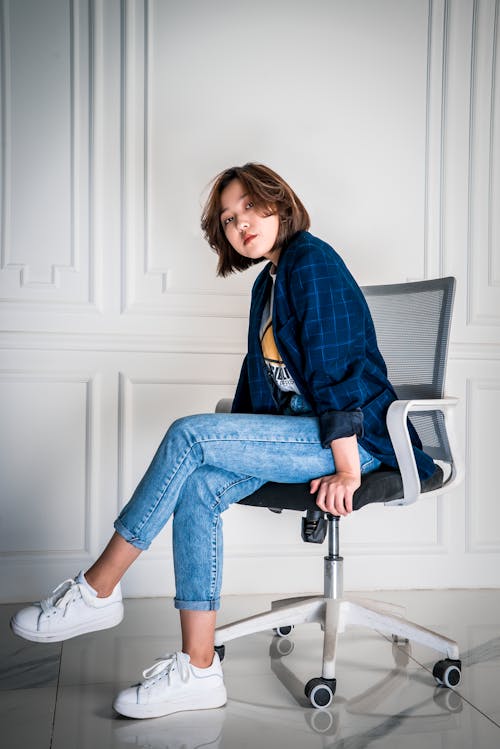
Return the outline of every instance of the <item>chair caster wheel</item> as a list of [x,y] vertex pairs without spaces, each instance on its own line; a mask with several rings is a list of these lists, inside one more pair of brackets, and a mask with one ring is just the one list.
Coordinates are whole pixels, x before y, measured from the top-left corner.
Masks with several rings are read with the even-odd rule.
[[456,687],[461,681],[461,660],[444,659],[437,662],[434,666],[432,673],[436,681],[440,686],[451,687]]
[[308,681],[305,687],[305,695],[310,701],[313,707],[325,709],[331,704],[336,688],[336,679],[326,679],[322,677],[314,678]]
[[449,713],[458,713],[462,711],[463,707],[463,700],[459,693],[449,689],[443,689],[438,686],[436,686],[434,695],[433,696],[434,703],[441,709]]
[[288,626],[283,626],[275,628],[273,630],[275,634],[276,635],[280,637],[287,637],[291,633],[294,628],[293,624]]
[[277,651],[281,657],[288,656],[294,649],[295,645],[293,641],[288,639],[285,637],[277,637],[276,640],[276,647]]
[[221,662],[224,660],[225,654],[225,645],[221,645],[217,646],[218,645],[214,646],[214,649],[217,653]]
[[[304,716],[307,727],[312,730],[317,734],[321,734],[326,737],[338,738],[339,730],[339,717],[337,713],[326,709],[320,709],[305,711]],[[330,742],[327,746],[334,746]]]

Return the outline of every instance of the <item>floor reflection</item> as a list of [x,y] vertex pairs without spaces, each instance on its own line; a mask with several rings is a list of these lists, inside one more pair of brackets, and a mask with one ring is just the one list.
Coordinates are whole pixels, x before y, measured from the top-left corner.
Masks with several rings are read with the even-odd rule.
[[[6,629],[12,607],[0,606],[0,719],[4,746],[43,749],[119,749],[129,747],[148,749],[269,749],[366,749],[413,749],[417,746],[427,749],[497,749],[500,745],[500,702],[498,688],[500,669],[500,592],[476,591],[418,592],[395,593],[394,598],[410,608],[410,613],[427,626],[447,631],[460,642],[463,667],[463,682],[454,690],[438,687],[433,679],[431,653],[423,647],[394,643],[375,632],[353,628],[340,635],[337,665],[337,687],[333,704],[326,710],[313,709],[303,691],[306,681],[321,674],[322,634],[318,625],[298,625],[290,637],[279,638],[267,631],[229,642],[223,664],[229,699],[224,709],[178,713],[164,718],[142,721],[124,719],[114,713],[111,706],[116,691],[136,681],[142,668],[161,652],[175,649],[178,638],[178,616],[168,602],[158,599],[126,601],[126,618],[118,628],[67,641],[61,645],[43,646],[22,642]],[[265,607],[267,602],[231,596],[224,614],[230,620]],[[464,613],[458,620],[456,610]]]
[[121,746],[148,747],[148,749],[197,749],[203,747],[207,749],[220,749],[227,712],[227,708],[221,708],[214,710],[185,712],[152,721],[138,721],[116,720],[113,734],[114,746]]

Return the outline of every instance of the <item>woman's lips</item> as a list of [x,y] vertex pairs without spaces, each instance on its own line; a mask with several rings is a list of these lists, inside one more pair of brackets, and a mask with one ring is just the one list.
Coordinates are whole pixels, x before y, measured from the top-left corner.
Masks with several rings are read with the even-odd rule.
[[256,237],[256,235],[249,235],[249,236],[245,238],[244,242],[244,246],[245,245]]

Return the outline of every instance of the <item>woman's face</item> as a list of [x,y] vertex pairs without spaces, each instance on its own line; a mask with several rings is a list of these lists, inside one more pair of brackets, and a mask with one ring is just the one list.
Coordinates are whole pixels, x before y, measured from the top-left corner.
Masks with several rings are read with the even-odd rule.
[[238,179],[234,179],[225,187],[220,196],[221,202],[220,220],[227,238],[233,249],[241,255],[248,258],[257,259],[264,257],[276,264],[279,256],[279,250],[272,251],[278,234],[279,224],[279,216],[277,212],[266,215],[257,212],[250,198],[242,184]]

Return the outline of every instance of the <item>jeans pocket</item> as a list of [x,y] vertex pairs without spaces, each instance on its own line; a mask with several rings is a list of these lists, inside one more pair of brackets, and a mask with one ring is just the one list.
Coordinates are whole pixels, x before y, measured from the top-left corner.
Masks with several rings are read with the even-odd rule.
[[364,475],[373,471],[377,470],[381,465],[381,461],[375,457],[371,456],[361,463],[361,475]]

